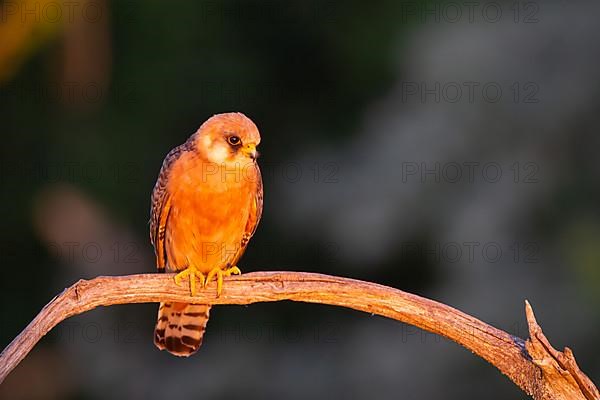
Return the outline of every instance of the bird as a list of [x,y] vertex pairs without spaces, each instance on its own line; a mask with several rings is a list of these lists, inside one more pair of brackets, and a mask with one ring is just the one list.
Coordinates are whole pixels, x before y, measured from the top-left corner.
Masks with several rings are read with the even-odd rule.
[[[172,149],[164,160],[151,196],[150,239],[155,251],[157,270],[161,272],[177,272],[174,279],[179,286],[187,278],[192,297],[197,294],[196,279],[203,288],[209,282],[216,278],[218,297],[222,293],[224,277],[241,273],[237,263],[255,232],[261,218],[263,205],[263,187],[260,169],[257,162],[258,154],[257,148],[261,139],[258,128],[251,119],[239,112],[215,114],[207,120],[182,144]],[[211,305],[170,302],[160,303],[154,334],[154,343],[161,350],[165,350],[176,356],[187,357],[195,353],[201,345],[209,316]]]

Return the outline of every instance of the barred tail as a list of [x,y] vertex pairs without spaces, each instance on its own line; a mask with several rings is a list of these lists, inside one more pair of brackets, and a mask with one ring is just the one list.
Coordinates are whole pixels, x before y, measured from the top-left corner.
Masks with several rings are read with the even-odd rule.
[[166,350],[175,356],[187,357],[195,353],[201,345],[207,322],[209,317],[210,305],[178,303],[161,303],[159,308],[157,321],[154,334],[154,343],[161,350]]

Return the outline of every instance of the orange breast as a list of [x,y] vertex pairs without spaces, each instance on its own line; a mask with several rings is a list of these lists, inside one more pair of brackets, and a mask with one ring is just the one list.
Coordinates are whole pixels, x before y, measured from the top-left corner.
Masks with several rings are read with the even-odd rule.
[[204,273],[216,267],[224,268],[235,263],[241,254],[240,248],[243,235],[257,188],[257,176],[256,165],[252,163],[245,166],[227,167],[218,165],[200,160],[195,154],[190,152],[183,155],[174,166],[169,177],[168,189],[172,196],[171,210],[167,220],[166,233],[167,270],[181,270],[192,264]]

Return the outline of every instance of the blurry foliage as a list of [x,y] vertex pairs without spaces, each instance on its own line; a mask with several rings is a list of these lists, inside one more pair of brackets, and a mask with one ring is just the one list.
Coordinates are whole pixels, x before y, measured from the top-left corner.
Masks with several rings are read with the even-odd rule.
[[[0,85],[10,80],[30,55],[34,54],[38,49],[55,38],[62,28],[62,24],[54,21],[53,14],[49,14],[51,18],[36,18],[35,9],[41,9],[60,3],[52,0],[19,0],[1,3],[0,14],[1,21],[0,28]],[[28,19],[21,14],[18,9],[34,10],[34,15],[30,15]]]

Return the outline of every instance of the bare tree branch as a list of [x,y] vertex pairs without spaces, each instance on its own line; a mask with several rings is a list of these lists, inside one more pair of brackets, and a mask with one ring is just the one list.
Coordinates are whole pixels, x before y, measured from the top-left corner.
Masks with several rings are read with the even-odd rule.
[[372,283],[344,278],[311,273],[287,272],[254,272],[226,279],[222,295],[216,299],[215,283],[211,283],[195,297],[190,297],[187,288],[175,285],[172,274],[150,274],[96,278],[91,280],[81,280],[50,301],[20,335],[15,338],[0,355],[0,383],[10,373],[44,335],[64,319],[98,307],[117,304],[168,301],[213,304],[246,304],[286,300],[342,306],[394,319],[451,339],[491,363],[535,400],[600,399],[599,392],[593,383],[578,367],[572,352],[568,347],[562,352],[555,350],[549,343],[535,319],[530,305],[526,301],[526,312],[531,339],[524,340],[507,333],[446,305],[392,288]]

